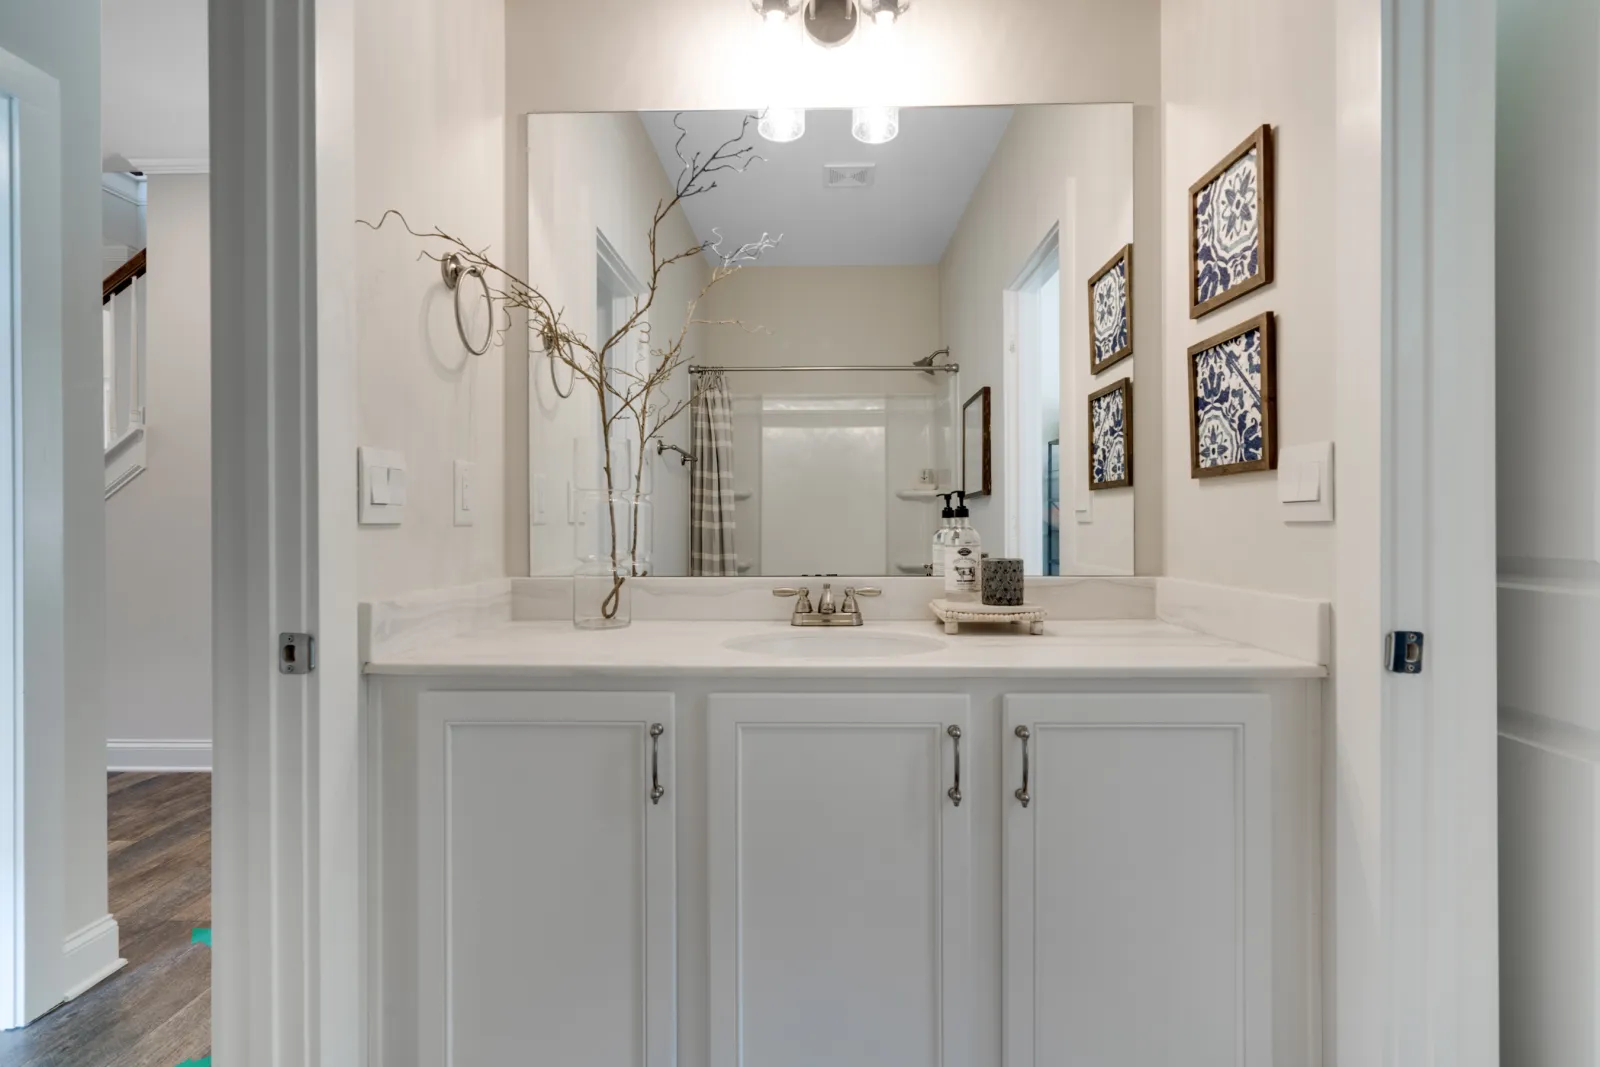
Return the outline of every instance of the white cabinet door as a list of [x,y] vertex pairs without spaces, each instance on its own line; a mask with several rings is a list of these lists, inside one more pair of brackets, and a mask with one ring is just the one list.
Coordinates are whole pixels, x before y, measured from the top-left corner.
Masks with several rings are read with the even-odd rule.
[[544,692],[439,692],[420,698],[419,1063],[467,1067],[544,1064],[566,1067],[668,1067],[676,1061],[674,701],[670,694]]
[[[1270,701],[1264,695],[1158,695],[1009,696],[1004,700],[1004,1034],[1006,1067],[1126,1064],[1144,1067],[1265,1067],[1272,1062],[1271,955]],[[1026,806],[1020,797],[1026,746]]]
[[[969,818],[975,787],[968,772],[969,702],[965,695],[824,695],[714,696],[709,707],[709,835],[711,1067],[964,1067],[968,1065]],[[959,745],[961,760],[960,803],[954,797]]]

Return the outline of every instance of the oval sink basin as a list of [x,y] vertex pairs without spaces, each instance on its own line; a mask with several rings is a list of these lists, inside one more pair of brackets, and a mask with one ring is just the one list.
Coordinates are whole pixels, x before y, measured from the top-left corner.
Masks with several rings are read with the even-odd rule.
[[916,655],[940,650],[947,646],[936,638],[904,634],[871,633],[852,630],[782,633],[767,633],[733,638],[723,643],[723,647],[736,651],[771,656],[802,659],[841,658],[877,658]]

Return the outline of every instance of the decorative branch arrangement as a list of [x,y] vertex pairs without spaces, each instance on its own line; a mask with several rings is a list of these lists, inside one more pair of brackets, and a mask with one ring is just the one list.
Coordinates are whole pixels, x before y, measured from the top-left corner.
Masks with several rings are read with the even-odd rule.
[[[694,382],[683,400],[672,402],[665,392],[671,377],[686,368],[688,334],[693,326],[743,326],[739,321],[697,318],[697,308],[713,288],[780,242],[764,232],[758,239],[724,251],[720,229],[712,229],[713,239],[673,252],[660,248],[661,229],[672,211],[687,200],[719,188],[719,175],[743,172],[762,157],[756,154],[749,134],[759,115],[745,115],[738,134],[707,152],[684,153],[688,136],[680,112],[673,120],[679,134],[674,149],[682,165],[671,196],[658,201],[647,235],[650,266],[645,292],[633,299],[631,313],[605,339],[590,339],[567,323],[564,312],[541,290],[489,257],[487,248],[479,250],[444,230],[416,231],[401,212],[391,209],[369,228],[380,229],[393,217],[413,236],[438,243],[444,251],[424,250],[423,256],[436,260],[458,254],[467,269],[477,269],[489,282],[492,298],[503,306],[507,322],[497,330],[502,338],[510,326],[510,308],[526,311],[532,338],[546,355],[565,364],[594,391],[599,416],[613,586],[601,609],[605,619],[614,618],[620,606],[622,586],[628,576],[642,576],[637,560],[639,524],[634,521],[626,558],[619,542],[613,495],[619,492],[642,493],[649,443],[659,439],[667,425],[691,407],[700,390]],[[689,303],[682,328],[658,346],[648,319],[669,268],[708,253],[717,261],[706,284]],[[613,434],[630,423],[638,429],[639,447],[630,470],[623,470],[613,447]],[[630,575],[622,574],[624,558]]]

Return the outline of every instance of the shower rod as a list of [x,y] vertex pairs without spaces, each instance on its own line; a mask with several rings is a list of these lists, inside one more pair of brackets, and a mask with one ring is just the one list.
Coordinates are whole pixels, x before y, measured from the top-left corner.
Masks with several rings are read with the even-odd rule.
[[906,365],[805,366],[801,365],[759,366],[713,366],[691,365],[688,369],[691,374],[742,372],[762,373],[779,372],[900,372],[914,371],[925,373],[936,372],[955,373],[959,371],[959,364],[950,364],[926,366]]

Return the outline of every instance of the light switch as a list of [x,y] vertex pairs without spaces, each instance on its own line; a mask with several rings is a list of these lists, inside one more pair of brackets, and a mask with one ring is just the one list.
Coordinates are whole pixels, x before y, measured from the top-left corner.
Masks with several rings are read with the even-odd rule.
[[1283,519],[1286,523],[1333,522],[1333,442],[1313,443],[1280,448],[1278,472],[1278,493]]
[[358,450],[358,522],[362,525],[400,525],[407,501],[408,475],[405,457],[397,452],[360,446]]
[[469,461],[457,460],[454,464],[454,525],[462,527],[474,525],[474,492],[475,464]]
[[531,525],[536,526],[543,526],[549,524],[548,513],[549,493],[547,476],[536,473],[532,475],[531,497]]

